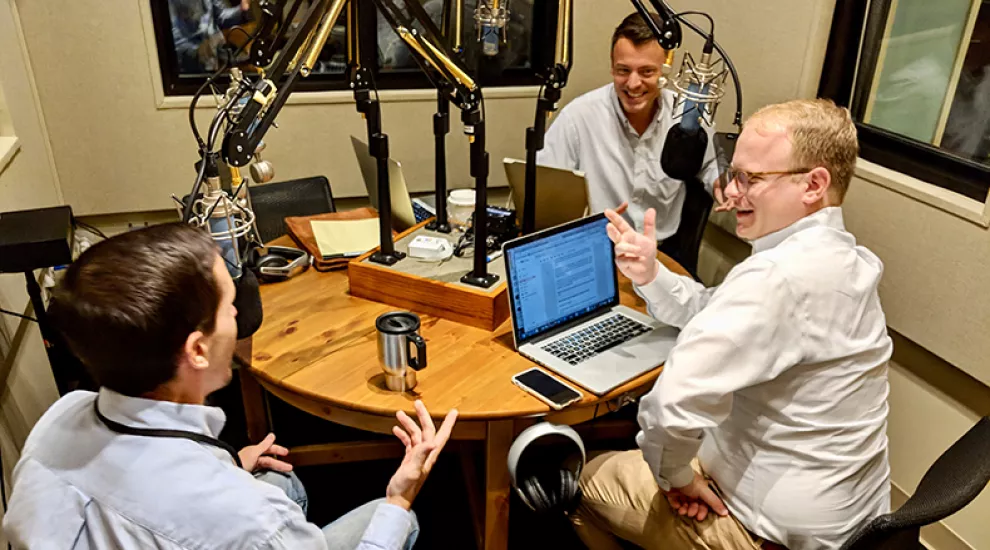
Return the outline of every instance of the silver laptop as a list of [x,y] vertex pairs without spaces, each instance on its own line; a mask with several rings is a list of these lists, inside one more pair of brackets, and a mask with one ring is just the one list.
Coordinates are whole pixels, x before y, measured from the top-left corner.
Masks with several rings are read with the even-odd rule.
[[[541,230],[584,217],[588,211],[588,200],[587,183],[583,172],[538,165],[536,169],[536,195],[535,230]],[[525,194],[525,161],[511,158],[503,158],[503,164],[507,180],[510,186],[512,199],[517,212],[517,218],[522,219]]]
[[[398,231],[403,231],[435,215],[435,208],[426,202],[418,199],[411,199],[403,174],[400,163],[389,157],[388,164],[390,189],[390,202],[393,219],[393,228]],[[356,154],[371,204],[374,208],[379,209],[377,181],[377,160],[371,154],[368,145],[357,137],[351,136],[352,144]]]
[[556,372],[594,393],[601,395],[665,362],[679,331],[620,304],[613,245],[606,233],[607,218],[599,214],[507,242],[503,247],[515,346],[520,354]]

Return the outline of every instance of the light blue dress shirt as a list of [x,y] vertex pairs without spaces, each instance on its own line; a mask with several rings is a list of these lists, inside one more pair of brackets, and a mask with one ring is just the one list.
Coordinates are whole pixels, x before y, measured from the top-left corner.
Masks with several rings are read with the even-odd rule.
[[[235,465],[226,451],[185,439],[118,435],[100,422],[93,409],[95,393],[76,391],[58,400],[41,418],[29,436],[15,470],[9,511],[4,520],[3,529],[16,548],[50,549],[156,548],[163,549],[327,549],[327,538],[318,526],[307,522],[302,510],[281,489],[257,479]],[[128,397],[102,388],[99,402],[100,410],[108,419],[136,428],[185,430],[216,438],[226,419],[218,408]],[[358,549],[399,549],[405,545],[412,521],[410,513],[395,505],[379,503],[359,543]]]

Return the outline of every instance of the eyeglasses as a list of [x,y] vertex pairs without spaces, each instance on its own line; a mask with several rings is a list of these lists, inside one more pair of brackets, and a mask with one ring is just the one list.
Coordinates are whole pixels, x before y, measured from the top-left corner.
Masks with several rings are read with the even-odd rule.
[[781,176],[805,174],[811,172],[814,168],[807,168],[785,171],[748,172],[730,167],[717,178],[714,187],[714,198],[719,205],[727,203],[727,198],[725,192],[730,183],[735,181],[739,194],[746,195],[749,191],[752,185],[769,176]]

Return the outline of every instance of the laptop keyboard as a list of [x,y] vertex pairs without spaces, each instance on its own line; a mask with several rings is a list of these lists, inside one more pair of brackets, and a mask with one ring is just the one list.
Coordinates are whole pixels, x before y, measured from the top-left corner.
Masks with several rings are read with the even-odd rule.
[[553,341],[541,348],[572,365],[576,365],[587,359],[603,352],[651,330],[649,327],[621,314],[615,314],[599,321],[565,337]]
[[413,211],[416,222],[419,223],[428,219],[435,216],[435,211],[432,211],[418,201],[413,199],[412,203]]

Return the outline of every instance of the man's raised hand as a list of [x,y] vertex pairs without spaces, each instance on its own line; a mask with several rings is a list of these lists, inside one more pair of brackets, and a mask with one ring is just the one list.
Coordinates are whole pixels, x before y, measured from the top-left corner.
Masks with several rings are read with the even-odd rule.
[[656,258],[657,250],[657,242],[655,234],[656,216],[655,209],[651,208],[646,211],[645,216],[643,233],[639,233],[623,219],[620,213],[624,211],[628,204],[624,203],[615,210],[606,209],[605,214],[609,221],[607,228],[608,236],[615,246],[616,263],[620,271],[639,287],[654,281],[659,268],[659,263]]

